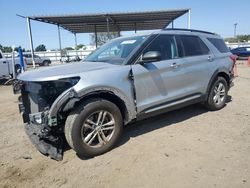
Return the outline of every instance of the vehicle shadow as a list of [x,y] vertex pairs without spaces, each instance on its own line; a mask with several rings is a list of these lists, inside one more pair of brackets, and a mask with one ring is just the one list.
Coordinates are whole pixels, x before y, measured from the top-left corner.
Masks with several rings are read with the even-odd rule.
[[[165,113],[162,114],[154,117],[143,120],[127,125],[124,130],[123,136],[119,143],[118,143],[116,147],[118,147],[126,143],[131,137],[135,137],[140,136],[149,132],[165,127],[184,121],[195,116],[196,116],[200,115],[209,111],[209,110],[202,105],[200,104],[193,104],[195,105],[188,106],[184,108]],[[232,97],[230,95],[227,97],[226,104],[227,104],[232,101]]]
[[130,139],[131,138],[136,137],[161,128],[173,125],[177,123],[182,122],[188,119],[202,114],[208,112],[208,110],[201,105],[200,104],[196,104],[181,109],[169,112],[153,117],[143,120],[130,124],[125,127],[123,136],[119,143],[118,143],[117,147],[122,145],[129,141]]
[[[200,115],[209,111],[209,110],[200,104],[193,104],[195,105],[188,106],[184,108],[177,110],[169,112],[153,117],[133,123],[127,125],[124,129],[123,135],[120,140],[114,148],[119,147],[121,146],[130,140],[130,138],[133,138],[138,136],[142,136],[142,135],[164,127],[170,126],[175,124],[186,120],[195,116],[196,116]],[[85,160],[92,159],[81,156],[77,155],[80,159]],[[232,97],[228,96],[226,103],[228,103],[232,101]]]

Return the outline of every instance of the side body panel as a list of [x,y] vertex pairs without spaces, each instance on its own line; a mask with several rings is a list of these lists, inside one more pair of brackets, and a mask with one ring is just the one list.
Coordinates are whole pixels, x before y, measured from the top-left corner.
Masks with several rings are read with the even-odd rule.
[[230,53],[219,53],[217,49],[206,39],[207,34],[203,34],[198,37],[205,43],[209,49],[209,53],[205,55],[192,56],[174,59],[155,62],[143,64],[144,65],[138,64],[132,65],[132,69],[136,94],[137,113],[146,112],[150,112],[165,106],[169,106],[174,105],[187,101],[195,100],[199,98],[204,100],[203,96],[206,96],[210,82],[214,73],[217,72],[224,72],[229,75],[233,64],[232,60],[230,60]]
[[[163,104],[170,101],[176,100],[183,97],[188,95],[193,94],[193,88],[190,87],[191,83],[190,76],[187,72],[187,70],[182,59],[174,59],[172,60],[168,60],[156,62],[149,63],[142,65],[140,64],[132,65],[133,74],[136,94],[136,101],[138,113],[159,105]],[[174,63],[178,67],[172,67]]]
[[[235,63],[231,60],[230,56],[233,54],[230,52],[222,53],[218,51],[218,50],[215,46],[211,44],[207,38],[208,38],[206,35],[202,36],[204,35],[200,36],[202,39],[210,49],[211,51],[214,55],[213,61],[211,61],[210,66],[206,68],[208,68],[208,75],[210,79],[212,78],[214,73],[217,72],[223,72],[230,76],[232,68],[234,64]],[[218,36],[212,36],[215,38],[222,39]],[[208,86],[209,84],[209,79],[207,85]]]
[[130,65],[125,65],[123,66],[112,66],[112,68],[110,68],[103,70],[98,70],[86,72],[81,76],[81,80],[74,87],[74,89],[79,97],[83,97],[88,94],[92,92],[101,91],[109,91],[113,93],[117,96],[123,101],[126,106],[127,110],[128,110],[129,120],[130,121],[135,118],[136,118],[136,108],[134,98],[134,90],[131,78],[130,77],[130,73],[131,69]]

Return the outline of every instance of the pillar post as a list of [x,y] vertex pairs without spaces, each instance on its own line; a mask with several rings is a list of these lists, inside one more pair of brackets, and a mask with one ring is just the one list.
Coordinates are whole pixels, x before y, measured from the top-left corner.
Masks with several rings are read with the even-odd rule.
[[33,42],[32,33],[30,19],[31,18],[27,17],[27,22],[29,37],[30,44],[31,56],[32,58],[33,68],[36,68],[34,58],[34,53]]

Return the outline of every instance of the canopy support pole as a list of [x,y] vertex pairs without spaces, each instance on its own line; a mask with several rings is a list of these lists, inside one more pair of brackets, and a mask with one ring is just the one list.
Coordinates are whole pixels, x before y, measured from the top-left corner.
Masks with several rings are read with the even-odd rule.
[[137,32],[137,25],[138,24],[134,23],[134,30],[136,34]]
[[188,12],[188,29],[191,29],[191,9],[189,9]]
[[34,52],[33,41],[31,28],[30,19],[31,18],[27,17],[27,23],[29,35],[30,46],[32,61],[34,70],[36,68],[34,58]]
[[110,18],[106,17],[107,26],[107,30],[108,40],[110,39],[110,32],[109,23],[109,19]]
[[57,25],[58,29],[58,37],[59,43],[60,57],[60,61],[62,61],[62,52],[61,39],[60,29],[59,25]]
[[94,29],[95,39],[95,43],[96,49],[98,45],[97,40],[97,34],[96,25],[94,25]]
[[77,42],[77,38],[76,33],[74,33],[75,45],[76,56],[78,56],[77,49],[77,44],[78,46]]

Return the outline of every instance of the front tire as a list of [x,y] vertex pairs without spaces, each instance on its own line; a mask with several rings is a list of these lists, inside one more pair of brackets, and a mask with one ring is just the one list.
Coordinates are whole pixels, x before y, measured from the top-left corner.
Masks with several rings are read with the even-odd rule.
[[226,104],[226,100],[228,95],[228,91],[229,87],[227,81],[222,77],[218,77],[213,84],[209,92],[208,98],[206,104],[207,108],[214,111],[222,109]]
[[21,66],[18,64],[16,64],[15,67],[15,72],[16,74],[20,74],[22,71]]
[[119,109],[116,105],[109,101],[102,99],[91,99],[80,105],[74,110],[70,113],[66,121],[65,126],[65,136],[68,143],[80,156],[91,157],[95,156],[100,155],[112,149],[122,133],[123,125],[122,117],[121,113]]

